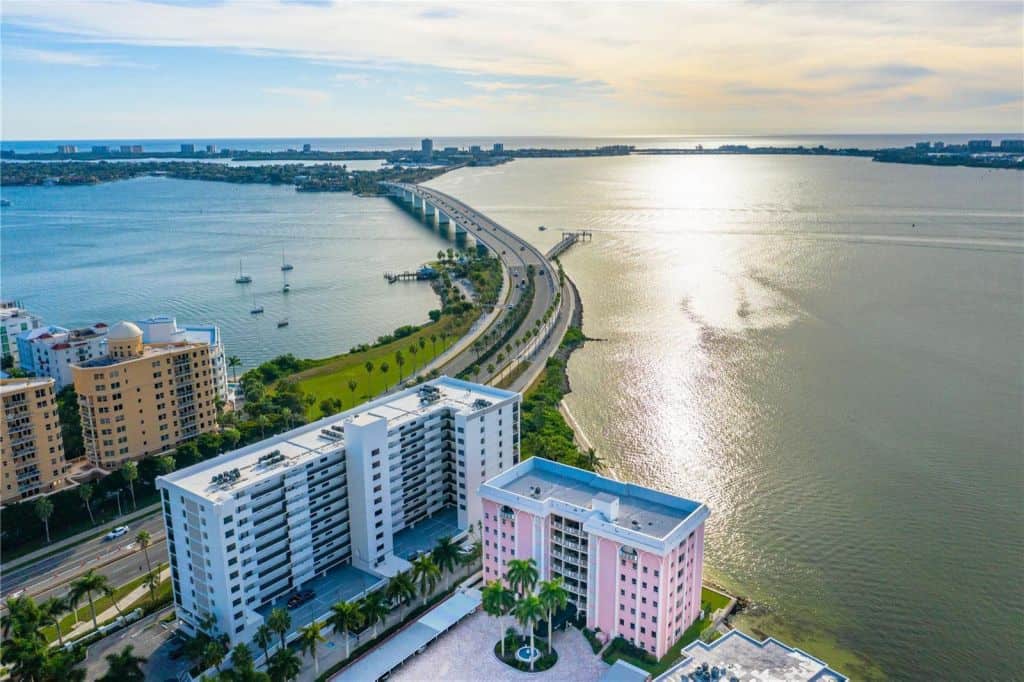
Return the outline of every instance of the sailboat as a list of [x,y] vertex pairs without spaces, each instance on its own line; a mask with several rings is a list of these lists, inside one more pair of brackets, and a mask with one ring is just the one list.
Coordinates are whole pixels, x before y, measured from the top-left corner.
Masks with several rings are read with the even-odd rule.
[[290,290],[290,285],[287,281],[287,277],[284,272],[282,275],[283,280],[283,284],[282,293],[287,294]]
[[288,326],[289,322],[287,318],[283,318],[277,322],[277,327],[280,328],[287,326]]
[[252,315],[256,315],[263,314],[265,308],[261,305],[257,306],[256,302],[256,298],[254,294],[253,299],[253,306],[250,312]]
[[242,262],[240,259],[239,270],[239,275],[234,282],[241,284],[247,284],[252,282],[252,278],[249,276],[243,273],[242,266]]
[[291,264],[286,262],[285,257],[284,251],[282,251],[282,263],[281,268],[280,266],[281,271],[290,271],[294,269],[294,266]]

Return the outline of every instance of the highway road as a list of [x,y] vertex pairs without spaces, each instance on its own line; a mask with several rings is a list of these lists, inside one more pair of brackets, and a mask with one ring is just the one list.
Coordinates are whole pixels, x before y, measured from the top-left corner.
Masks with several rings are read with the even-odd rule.
[[[513,282],[513,291],[507,305],[514,305],[521,299],[523,292],[519,285],[525,283],[527,276],[527,268],[532,265],[535,270],[535,293],[530,310],[517,333],[533,328],[536,321],[541,319],[553,302],[559,287],[550,263],[542,252],[532,245],[475,209],[448,194],[420,185],[389,183],[389,185],[413,192],[441,210],[455,223],[493,251],[501,260],[509,272]],[[476,362],[476,354],[470,351],[459,354],[443,367],[442,372],[454,376]],[[493,324],[499,325],[512,313],[506,309]],[[478,379],[485,382],[490,379],[486,372],[481,372]]]
[[131,523],[129,533],[113,541],[108,541],[101,537],[68,548],[43,559],[6,571],[2,577],[2,590],[4,598],[20,592],[39,600],[55,595],[63,595],[68,589],[68,583],[91,568],[109,577],[112,585],[118,586],[142,574],[145,569],[145,560],[134,538],[140,530],[147,530],[153,538],[148,552],[152,562],[166,561],[163,520],[160,512]]

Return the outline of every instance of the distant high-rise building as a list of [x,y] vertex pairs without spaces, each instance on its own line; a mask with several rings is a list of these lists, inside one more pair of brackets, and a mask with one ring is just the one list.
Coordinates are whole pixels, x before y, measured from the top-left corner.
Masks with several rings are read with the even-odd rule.
[[928,151],[931,147],[931,143],[926,141],[924,142],[919,142],[915,143],[915,149],[921,151]]
[[502,154],[504,151],[504,147],[503,143],[493,143],[492,153],[497,154]]
[[480,154],[481,152],[481,146],[479,145],[474,145],[470,146],[470,153],[473,154]]
[[57,146],[57,152],[61,154],[72,154],[77,153],[77,146],[69,144],[63,144]]
[[932,146],[934,150],[939,150],[944,149],[945,145],[945,143],[941,141],[936,141],[938,142],[934,142]]
[[968,151],[973,152],[983,152],[992,150],[992,144],[991,140],[978,139],[980,140],[970,140],[968,143]]
[[4,418],[0,422],[0,468],[2,472],[2,487],[0,491],[0,504],[58,491],[63,485],[67,464],[65,460],[57,407],[54,392],[54,380],[49,378],[0,379],[0,402]]
[[218,150],[217,146],[213,144],[208,144],[205,149],[208,154],[215,154],[219,151]]
[[429,138],[425,138],[421,140],[421,152],[425,155],[431,155],[433,151],[433,140]]
[[110,151],[110,147],[107,145],[94,145],[91,149],[92,153],[97,154],[108,154]]
[[303,143],[302,151],[306,153],[311,152],[312,150],[311,144],[307,143],[305,143],[304,145]]
[[77,394],[86,454],[94,465],[109,470],[116,470],[124,461],[162,453],[203,433],[217,430],[216,415],[217,387],[210,359],[212,349],[207,343],[186,341],[169,343],[144,344],[142,328],[130,322],[119,322],[110,328],[107,335],[108,355],[71,366]]
[[1003,139],[1000,144],[999,149],[1006,152],[1024,152],[1024,139]]
[[195,144],[185,143],[180,145],[180,153],[195,153]]
[[143,149],[142,145],[120,145],[120,152],[126,154],[133,154],[142,153]]

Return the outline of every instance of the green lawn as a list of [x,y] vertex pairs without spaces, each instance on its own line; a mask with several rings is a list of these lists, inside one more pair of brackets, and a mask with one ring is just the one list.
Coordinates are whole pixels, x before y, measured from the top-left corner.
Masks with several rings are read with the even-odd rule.
[[[120,600],[143,583],[145,579],[145,573],[143,575],[121,586],[115,588],[113,596],[118,600],[118,607],[125,613],[145,603],[149,598],[148,594],[142,599],[130,604],[122,604]],[[97,617],[113,606],[113,599],[109,596],[100,596],[94,595],[93,603]],[[77,611],[77,621],[91,623],[92,613],[87,599],[83,598]],[[61,619],[62,631],[67,634],[76,621],[76,617],[74,613],[69,613]],[[43,629],[43,634],[49,643],[58,639],[56,630],[52,625]],[[162,582],[156,593],[159,599],[161,589],[164,589],[166,583],[166,591],[170,592],[170,579]],[[154,571],[162,571],[167,564],[154,564]],[[101,620],[100,625],[105,621]]]
[[[313,419],[321,417],[320,402],[330,398],[340,399],[345,410],[365,401],[400,383],[400,373],[395,354],[400,350],[405,358],[405,363],[401,370],[401,380],[407,380],[464,335],[478,313],[474,310],[460,317],[446,316],[409,336],[382,346],[330,358],[312,368],[291,376],[303,393],[315,396],[316,401],[307,411],[307,418]],[[369,360],[374,366],[372,373],[367,373],[365,365]],[[356,381],[355,391],[349,391],[348,380]],[[390,367],[385,374],[380,371],[384,362]],[[418,350],[415,355],[410,352],[410,345]],[[424,338],[425,344],[421,349],[419,338]],[[440,338],[443,332],[448,334],[446,339]],[[436,336],[436,342],[431,341],[431,335]]]
[[610,665],[617,660],[621,659],[651,673],[652,677],[656,677],[666,671],[680,659],[682,649],[698,639],[703,631],[711,625],[710,618],[714,611],[727,605],[730,600],[728,596],[706,587],[702,587],[702,607],[705,611],[707,617],[697,621],[688,628],[679,639],[668,651],[664,657],[657,661],[646,660],[617,649],[614,644],[610,647],[603,657],[604,661]]

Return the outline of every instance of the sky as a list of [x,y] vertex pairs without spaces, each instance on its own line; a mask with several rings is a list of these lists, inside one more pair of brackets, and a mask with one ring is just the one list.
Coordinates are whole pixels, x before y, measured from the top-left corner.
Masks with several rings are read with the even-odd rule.
[[363,3],[322,0],[6,0],[0,6],[0,137],[7,140],[196,137],[565,135],[582,136],[745,134],[1019,132],[1024,126],[1024,2],[586,2]]

